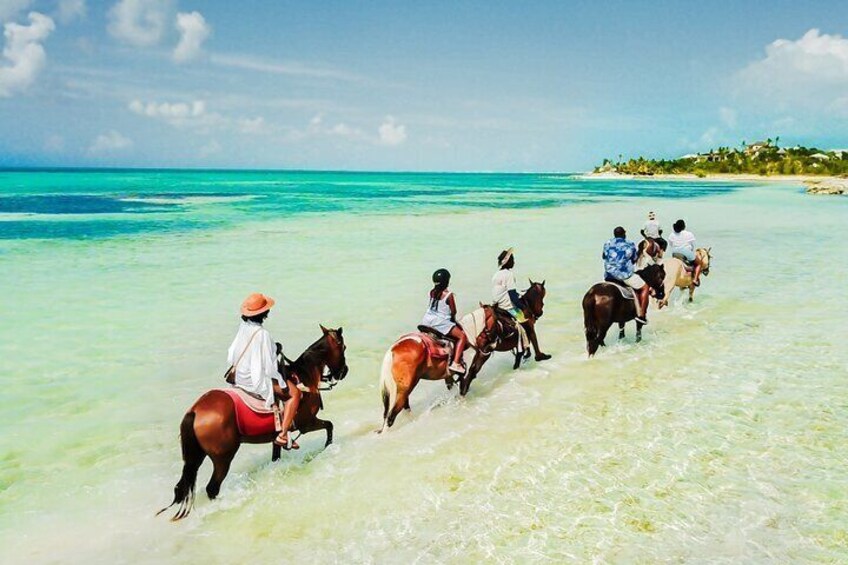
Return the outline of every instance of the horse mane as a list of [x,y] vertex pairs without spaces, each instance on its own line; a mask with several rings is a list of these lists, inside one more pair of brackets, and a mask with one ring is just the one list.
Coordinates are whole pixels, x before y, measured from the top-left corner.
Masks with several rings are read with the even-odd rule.
[[314,342],[289,365],[289,370],[298,375],[299,378],[304,378],[310,374],[309,368],[320,366],[323,362],[322,356],[326,353],[327,347],[327,334],[324,334]]

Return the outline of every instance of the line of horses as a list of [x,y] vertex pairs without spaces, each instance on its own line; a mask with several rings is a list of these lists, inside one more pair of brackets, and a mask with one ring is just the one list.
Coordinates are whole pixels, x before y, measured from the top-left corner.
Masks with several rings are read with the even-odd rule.
[[[384,357],[380,378],[380,387],[383,404],[383,424],[380,433],[393,425],[400,411],[409,410],[409,396],[421,380],[443,380],[449,390],[458,382],[460,395],[466,395],[472,382],[494,352],[513,352],[515,369],[530,356],[531,348],[522,346],[525,334],[538,362],[551,357],[540,350],[535,325],[544,314],[545,282],[530,281],[530,287],[522,296],[524,322],[518,326],[510,315],[491,305],[482,304],[459,321],[468,335],[473,357],[467,371],[456,381],[448,369],[450,355],[435,355],[421,332],[404,335],[392,345]],[[239,432],[234,401],[224,390],[210,390],[200,397],[184,415],[180,427],[183,470],[175,487],[173,502],[158,513],[177,505],[172,521],[185,518],[193,507],[198,470],[207,456],[213,461],[213,472],[206,489],[209,499],[216,498],[234,457],[242,443],[272,443],[277,432],[273,430],[261,435],[245,436]],[[293,425],[301,434],[319,430],[326,431],[325,447],[331,444],[333,437],[333,424],[316,416],[323,407],[321,392],[331,389],[348,374],[342,328],[330,329],[321,326],[322,336],[288,366],[283,355],[278,356],[281,372],[293,372],[308,389],[303,395]],[[591,358],[603,344],[608,330],[615,322],[620,326],[619,338],[624,338],[624,324],[637,316],[634,300],[626,298],[612,283],[597,283],[589,289],[582,301],[587,351]],[[691,272],[678,258],[668,258],[661,264],[651,265],[637,272],[652,289],[659,309],[666,305],[674,288],[688,289],[690,303],[695,295]],[[710,249],[698,249],[696,253],[703,263],[702,274],[709,275]],[[280,459],[280,448],[274,445],[271,460]],[[637,341],[641,340],[641,324],[637,324]]]

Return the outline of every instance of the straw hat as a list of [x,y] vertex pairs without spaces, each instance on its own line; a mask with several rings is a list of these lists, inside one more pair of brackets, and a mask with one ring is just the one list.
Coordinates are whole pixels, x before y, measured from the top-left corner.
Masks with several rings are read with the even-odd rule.
[[513,255],[513,248],[511,247],[502,252],[499,257],[499,266],[502,267],[507,263],[508,263],[510,259]]
[[241,308],[242,315],[250,317],[255,316],[269,310],[274,306],[275,302],[272,298],[266,296],[260,293],[251,293],[243,302]]

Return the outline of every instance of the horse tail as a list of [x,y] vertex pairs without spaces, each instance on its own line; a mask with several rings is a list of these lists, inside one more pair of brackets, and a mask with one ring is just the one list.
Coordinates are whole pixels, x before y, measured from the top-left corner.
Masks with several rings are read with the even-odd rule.
[[590,290],[583,298],[582,304],[584,315],[584,325],[587,344],[587,350],[590,357],[597,351],[598,347],[599,330],[595,320],[595,300],[594,295]]
[[179,505],[178,510],[170,521],[176,521],[188,516],[193,507],[195,495],[195,488],[198,470],[206,455],[201,446],[194,430],[195,412],[191,411],[185,414],[180,426],[181,447],[184,465],[180,479],[174,489],[174,500],[170,505],[157,512],[156,516],[175,505]]
[[390,348],[385,354],[382,365],[380,381],[381,392],[384,408],[384,414],[383,412],[384,421],[382,429],[386,429],[389,412],[396,402],[397,394],[397,384],[394,378],[393,371],[393,352]]

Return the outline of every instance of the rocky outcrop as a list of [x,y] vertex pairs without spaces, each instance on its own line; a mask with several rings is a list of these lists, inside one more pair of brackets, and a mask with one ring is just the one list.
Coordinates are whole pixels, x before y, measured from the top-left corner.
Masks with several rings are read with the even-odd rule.
[[848,179],[840,178],[827,178],[829,179],[815,180],[808,180],[804,182],[807,194],[843,195],[848,194]]

